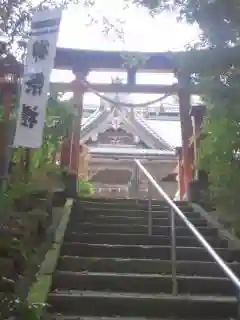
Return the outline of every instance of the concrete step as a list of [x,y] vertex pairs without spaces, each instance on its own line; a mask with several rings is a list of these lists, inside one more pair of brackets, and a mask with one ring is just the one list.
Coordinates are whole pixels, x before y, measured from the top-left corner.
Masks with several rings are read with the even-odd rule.
[[[150,246],[128,245],[120,245],[98,244],[92,244],[73,242],[64,242],[61,249],[61,255],[67,255],[87,257],[111,257],[134,258],[143,258],[154,259],[171,260],[171,246]],[[211,261],[211,258],[207,252],[203,248],[197,247],[177,247],[177,260],[196,261]],[[220,248],[215,250],[221,255],[223,259],[229,262],[240,261],[240,252],[235,250],[231,250],[223,248]]]
[[[121,292],[156,293],[156,294],[163,293],[172,294],[172,275],[143,274],[125,273],[120,274],[112,273],[92,273],[87,271],[81,272],[58,271],[53,275],[52,290],[83,290],[98,291]],[[233,284],[226,278],[190,276],[177,276],[178,292],[180,294],[191,294],[225,296],[235,296],[236,290]]]
[[[81,222],[88,222],[96,224],[98,223],[103,224],[119,224],[140,225],[146,225],[148,222],[148,214],[144,217],[139,217],[117,216],[106,216],[104,215],[94,216],[89,215],[85,217],[80,219],[76,217],[76,219],[72,219],[70,223]],[[153,225],[164,226],[168,226],[172,223],[170,217],[163,218],[153,217],[152,220]],[[202,218],[191,218],[190,221],[196,226],[201,226],[203,227],[208,225],[208,224],[206,220]],[[185,225],[185,223],[179,218],[175,220],[178,225]]]
[[[135,259],[113,258],[86,257],[68,256],[61,256],[59,259],[58,270],[72,271],[76,272],[81,271],[96,272],[125,273],[160,274],[171,274],[171,260],[149,259]],[[178,260],[176,264],[178,275],[215,277],[222,277],[223,273],[217,265],[217,264],[213,262],[195,261],[197,262],[187,261],[182,261]],[[228,263],[229,267],[238,275],[240,275],[240,263]]]
[[[76,222],[74,223],[70,222],[68,226],[68,232],[75,232],[84,233],[88,232],[97,233],[105,233],[128,234],[130,233],[135,234],[148,234],[148,225],[140,225],[118,224],[95,224],[87,222],[78,223]],[[170,226],[153,226],[152,233],[153,231],[153,235],[157,235],[168,236],[170,235],[171,230]],[[210,227],[198,227],[199,232],[204,236],[218,236],[218,230],[214,228]],[[192,232],[186,227],[182,226],[180,227],[176,227],[176,236],[191,236]]]
[[49,306],[48,311],[51,313],[58,313],[70,315],[99,316],[98,317],[126,316],[131,317],[166,317],[168,318],[175,317],[179,318],[183,317],[190,318],[196,317],[203,318],[207,317],[212,319],[235,318],[237,314],[237,299],[232,297],[195,296],[185,295],[181,295],[175,296],[163,294],[153,294],[121,293],[98,292],[90,291],[60,291],[49,294],[48,304]]
[[[120,234],[108,233],[104,234],[100,233],[85,233],[71,232],[67,232],[65,236],[65,241],[68,242],[94,243],[103,244],[110,244],[133,245],[171,245],[171,237],[161,236],[153,235],[155,236],[149,236],[145,234]],[[197,239],[193,236],[183,237],[185,236],[178,236],[176,239],[177,246],[186,246],[195,247],[202,246]],[[221,247],[228,248],[228,240],[222,240],[216,237],[206,237],[206,240],[214,247],[222,248]]]

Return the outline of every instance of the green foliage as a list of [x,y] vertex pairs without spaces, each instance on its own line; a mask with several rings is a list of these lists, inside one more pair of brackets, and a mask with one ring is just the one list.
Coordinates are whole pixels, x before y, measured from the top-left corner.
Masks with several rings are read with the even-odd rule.
[[1,192],[0,190],[0,218],[2,219],[3,216],[11,209],[12,203],[12,199],[8,192],[2,190]]
[[57,97],[56,99],[50,98],[48,102],[47,112],[44,131],[44,135],[48,137],[49,141],[50,141],[54,144],[56,143],[65,136],[68,135],[71,129],[74,115],[70,106],[63,102],[61,102]]
[[20,198],[24,198],[30,195],[31,193],[34,189],[34,185],[30,182],[25,183],[27,182],[18,181],[10,185],[9,186],[8,192],[8,196],[13,200]]
[[238,119],[224,118],[217,118],[212,117],[207,120],[205,125],[205,129],[210,134],[201,142],[200,153],[200,167],[204,169],[208,172],[211,185],[212,197],[215,203],[216,203],[223,208],[235,210],[240,204],[239,192],[240,184],[240,167],[239,150],[238,146],[240,145],[240,125]]
[[[60,170],[56,166],[53,160],[53,153],[58,151],[61,141],[71,127],[73,116],[67,107],[57,99],[49,99],[42,147],[38,150],[31,153],[31,173],[26,181],[26,174],[23,166],[26,153],[24,149],[20,148],[16,149],[12,156],[12,159],[16,165],[12,169],[12,173],[7,188],[0,191],[0,235],[0,245],[1,257],[3,252],[7,253],[7,257],[13,260],[21,269],[13,275],[14,287],[19,278],[28,267],[27,263],[34,253],[39,243],[43,241],[43,238],[51,220],[45,206],[52,184],[54,189],[54,179],[57,175],[60,181]],[[6,294],[0,303],[0,319],[8,319],[10,315],[14,316],[18,319],[27,320],[40,320],[39,305],[30,305],[16,297],[13,290],[13,294]],[[47,188],[46,197],[38,192],[41,185]],[[12,279],[5,279],[3,283],[1,279],[0,284],[8,287]]]
[[71,129],[73,120],[73,114],[69,106],[62,102],[57,99],[50,98],[48,104],[47,108],[45,124],[43,138],[43,142],[41,148],[35,150],[32,156],[32,169],[40,168],[44,166],[49,166],[52,164],[54,156],[59,150],[62,141],[65,136],[68,135]]
[[[224,212],[235,212],[238,210],[240,203],[238,192],[240,185],[240,159],[239,155],[240,137],[240,113],[239,102],[240,96],[239,92],[240,80],[240,75],[237,66],[231,66],[220,70],[210,70],[213,75],[207,78],[203,75],[199,75],[199,81],[210,88],[209,92],[204,98],[208,108],[207,117],[204,124],[204,130],[207,136],[201,143],[199,154],[200,158],[200,166],[208,171],[212,198],[219,208]],[[207,41],[212,47],[221,48],[238,42],[240,27],[239,11],[240,9],[240,1],[213,1],[209,4],[206,4],[202,9],[200,5],[196,10],[198,11],[197,21],[204,32],[204,36]],[[210,89],[214,86],[219,89]]]
[[9,319],[30,320],[40,320],[41,318],[41,310],[44,306],[44,304],[29,304],[25,301],[22,301],[19,297],[14,294],[6,296],[1,302],[0,305],[1,306],[0,315],[1,319]]
[[16,312],[18,319],[23,320],[40,320],[41,318],[41,311],[44,306],[44,304],[29,304],[26,302],[22,302],[19,306]]
[[93,185],[87,181],[79,180],[78,181],[77,189],[80,196],[91,195],[93,194]]
[[239,102],[240,96],[238,88],[240,83],[237,69],[231,68],[219,77],[218,83],[221,89],[211,91],[205,98],[206,103],[208,107],[207,113],[203,129],[206,134],[205,140],[201,140],[199,154],[200,159],[199,166],[208,172],[212,199],[219,209],[226,212],[230,211],[235,212],[239,208],[240,202],[239,194],[240,182],[240,120],[240,113]]

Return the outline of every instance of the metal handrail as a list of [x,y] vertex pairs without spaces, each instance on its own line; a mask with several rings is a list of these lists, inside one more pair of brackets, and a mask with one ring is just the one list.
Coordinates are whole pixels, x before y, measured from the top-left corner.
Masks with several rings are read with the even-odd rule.
[[[139,160],[135,159],[134,160],[137,165],[137,166],[146,177],[151,185],[155,187],[155,188],[165,200],[172,210],[174,212],[181,218],[189,229],[190,229],[197,239],[203,246],[213,259],[215,261],[225,274],[232,282],[234,284],[238,291],[238,297],[239,299],[240,289],[240,281],[239,279],[234,273],[227,265],[224,261],[218,254],[205,239],[201,234],[178,207],[158,184],[155,180],[151,175],[141,163]],[[173,230],[173,226],[172,224],[172,228]],[[176,260],[176,255],[175,258]]]

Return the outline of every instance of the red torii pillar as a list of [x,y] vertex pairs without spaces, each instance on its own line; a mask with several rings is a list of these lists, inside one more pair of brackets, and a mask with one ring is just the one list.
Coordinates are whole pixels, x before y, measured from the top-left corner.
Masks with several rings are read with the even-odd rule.
[[60,163],[61,167],[67,167],[78,175],[79,167],[79,154],[81,149],[80,144],[80,136],[81,126],[83,107],[83,99],[86,88],[84,84],[80,81],[85,78],[85,74],[80,73],[75,73],[76,79],[72,82],[73,94],[74,94],[73,99],[75,111],[75,116],[73,121],[72,130],[70,136],[66,137],[62,143],[61,152],[61,159]]

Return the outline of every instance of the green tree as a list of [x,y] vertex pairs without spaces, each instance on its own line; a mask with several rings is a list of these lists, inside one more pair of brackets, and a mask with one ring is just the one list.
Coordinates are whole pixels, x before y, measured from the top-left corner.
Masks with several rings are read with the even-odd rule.
[[178,19],[192,23],[197,23],[203,32],[203,38],[200,40],[208,40],[208,45],[216,47],[226,46],[232,43],[236,43],[239,38],[240,32],[240,0],[227,0],[229,1],[221,0],[175,0],[171,1],[167,0],[133,0],[134,3],[147,7],[152,13],[156,13],[168,10],[175,11],[178,15]]
[[57,98],[49,98],[48,103],[44,130],[43,137],[43,142],[41,148],[35,151],[33,159],[33,167],[39,167],[47,163],[50,163],[54,160],[56,153],[60,151],[60,146],[62,141],[64,137],[68,135],[72,128],[73,118],[74,116],[72,110],[69,105],[64,102],[62,102]]
[[[226,211],[230,209],[234,211],[239,208],[240,202],[239,194],[240,182],[240,110],[239,105],[240,97],[239,93],[240,85],[239,65],[231,65],[217,70],[209,70],[208,75],[204,74],[195,75],[195,79],[199,82],[204,82],[204,88],[209,87],[207,94],[203,97],[208,108],[204,125],[204,132],[208,135],[201,143],[199,155],[200,159],[200,167],[206,169],[208,173],[211,186],[211,193],[214,200],[219,205]],[[222,48],[235,46],[239,44],[240,34],[240,0],[177,0],[173,1],[163,0],[135,0],[134,2],[140,5],[147,7],[153,14],[161,11],[172,10],[176,12],[179,20],[186,21],[189,23],[197,23],[202,31],[201,37],[197,42],[197,46],[217,48],[219,52]],[[218,89],[212,89],[217,85]],[[217,54],[215,59],[218,59]]]
[[208,110],[203,129],[206,134],[205,139],[201,142],[199,151],[200,163],[200,167],[206,170],[209,176],[209,180],[211,184],[210,189],[212,197],[217,206],[224,211],[235,211],[240,205],[239,191],[240,187],[240,117],[239,101],[240,97],[239,90],[232,88],[228,89],[224,88],[223,90],[206,98],[208,106]]

